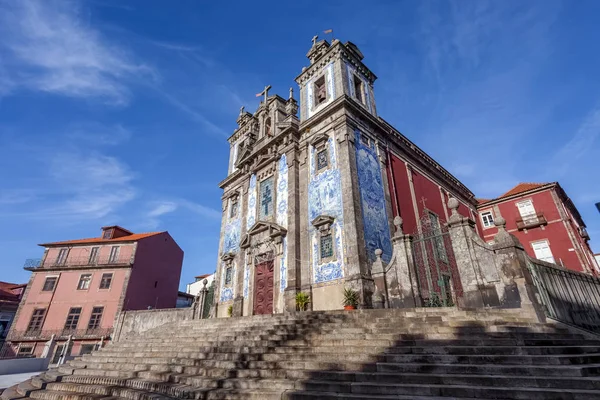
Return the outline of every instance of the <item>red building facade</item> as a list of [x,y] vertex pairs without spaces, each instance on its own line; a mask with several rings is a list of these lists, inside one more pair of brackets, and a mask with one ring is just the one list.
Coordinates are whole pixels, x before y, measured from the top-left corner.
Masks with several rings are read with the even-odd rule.
[[506,221],[506,229],[520,240],[528,254],[533,257],[559,265],[571,270],[598,275],[599,271],[588,242],[590,238],[586,231],[586,227],[578,211],[563,189],[556,181],[552,183],[521,183],[496,199],[479,201],[478,209],[479,215],[478,226],[484,240],[491,241],[498,230],[494,224],[494,219],[502,216]]
[[25,269],[32,272],[7,340],[11,342],[18,356],[40,355],[47,340],[53,335],[59,342],[56,353],[60,355],[68,338],[72,338],[68,355],[78,355],[91,351],[100,341],[109,339],[115,322],[115,318],[121,310],[136,310],[152,308],[172,308],[176,306],[183,256],[183,252],[168,232],[159,232],[135,234],[118,226],[102,227],[102,236],[95,238],[74,240],[42,244],[45,250],[42,260],[27,263]]

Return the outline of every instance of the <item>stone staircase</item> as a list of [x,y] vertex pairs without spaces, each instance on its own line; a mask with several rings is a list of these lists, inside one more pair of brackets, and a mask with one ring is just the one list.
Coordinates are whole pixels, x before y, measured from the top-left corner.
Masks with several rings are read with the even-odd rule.
[[363,310],[347,312],[312,312],[283,315],[187,321],[161,327],[110,345],[90,355],[86,355],[6,390],[1,397],[6,400],[28,397],[47,400],[127,399],[136,400],[185,399],[290,399],[481,399],[600,399],[600,339],[591,338],[560,325],[532,323],[515,311],[501,310],[459,311],[455,309]]

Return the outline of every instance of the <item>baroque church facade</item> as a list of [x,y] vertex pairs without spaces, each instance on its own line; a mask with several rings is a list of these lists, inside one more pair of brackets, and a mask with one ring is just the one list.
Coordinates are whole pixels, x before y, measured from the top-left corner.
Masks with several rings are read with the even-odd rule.
[[260,105],[254,114],[241,109],[237,121],[238,127],[230,137],[230,158],[228,176],[219,184],[223,191],[223,213],[215,287],[215,312],[218,317],[227,316],[229,308],[234,316],[290,312],[296,310],[295,297],[298,292],[309,293],[311,310],[342,309],[344,287],[360,293],[361,307],[371,307],[375,284],[370,270],[379,253],[383,262],[389,262],[393,252],[394,217],[402,217],[405,232],[417,231],[422,216],[428,215],[442,225],[448,218],[448,198],[458,199],[460,214],[475,219],[476,201],[473,193],[424,152],[377,114],[374,87],[375,76],[363,62],[363,55],[354,43],[315,39],[307,55],[310,62],[295,80],[300,88],[299,102],[294,98],[292,88],[287,99],[268,93],[270,87],[264,88]]

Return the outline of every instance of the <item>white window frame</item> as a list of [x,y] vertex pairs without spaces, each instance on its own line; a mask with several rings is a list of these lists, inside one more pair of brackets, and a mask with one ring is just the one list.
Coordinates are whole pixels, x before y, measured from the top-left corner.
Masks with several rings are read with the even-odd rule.
[[[93,278],[93,274],[89,273],[83,273],[81,274],[77,284],[77,290],[79,290],[86,291],[90,289],[92,280]],[[84,276],[89,276],[88,284],[87,287],[83,288],[80,287],[80,285]]]
[[[492,210],[487,210],[480,213],[480,215],[481,221],[484,228],[485,229],[495,227],[494,220],[494,214]],[[487,221],[486,220],[487,214],[489,214],[490,219],[491,217],[491,222]]]
[[[312,87],[313,105],[313,110],[315,110],[324,104],[328,102],[330,94],[327,85],[327,80],[326,76],[327,72],[315,79],[310,83]],[[322,102],[318,103],[317,102],[318,95],[317,90],[316,91],[317,87],[316,85],[319,80],[323,79],[325,91],[325,98]]]
[[[556,262],[550,246],[549,240],[547,239],[540,239],[542,240],[537,240],[529,243],[531,246],[533,251],[536,258],[541,260],[547,262],[555,264]],[[538,254],[536,251],[536,246],[537,244],[541,244],[545,242],[548,252],[550,255],[549,257],[539,258]]]
[[114,264],[117,262],[120,252],[120,246],[112,246],[109,254],[109,258],[108,263],[110,264]]
[[[537,213],[534,206],[532,199],[525,199],[515,203],[515,204],[522,219],[528,219],[534,217],[536,217]],[[522,211],[522,205],[525,204],[529,204],[531,208],[532,212],[530,213],[525,213],[525,215]]]

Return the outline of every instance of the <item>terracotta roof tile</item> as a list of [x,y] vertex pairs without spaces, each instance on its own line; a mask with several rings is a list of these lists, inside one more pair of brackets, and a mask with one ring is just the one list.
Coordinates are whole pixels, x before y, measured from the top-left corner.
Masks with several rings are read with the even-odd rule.
[[131,241],[135,241],[163,233],[165,232],[150,232],[148,233],[141,233],[129,235],[111,239],[95,238],[80,239],[47,243],[41,244],[39,246],[51,246],[73,244],[81,244],[104,243],[127,242]]
[[15,289],[21,288],[26,286],[26,284],[17,284],[5,282],[0,281],[0,300],[12,301],[19,302],[19,294],[12,291]]
[[531,190],[539,188],[547,185],[551,183],[520,183],[507,192],[497,198],[502,198],[510,196]]

